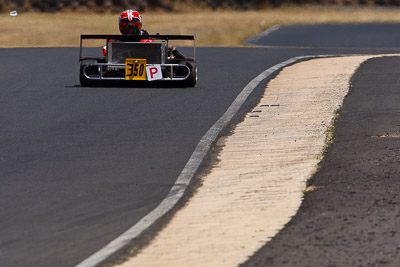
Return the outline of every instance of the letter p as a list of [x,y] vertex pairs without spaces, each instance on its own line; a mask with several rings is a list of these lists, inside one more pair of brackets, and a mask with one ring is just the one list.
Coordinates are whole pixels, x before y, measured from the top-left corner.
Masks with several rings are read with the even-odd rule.
[[153,64],[155,65],[150,65],[146,66],[146,70],[147,78],[149,81],[155,80],[159,80],[163,78],[162,72],[161,70],[161,66],[157,64]]

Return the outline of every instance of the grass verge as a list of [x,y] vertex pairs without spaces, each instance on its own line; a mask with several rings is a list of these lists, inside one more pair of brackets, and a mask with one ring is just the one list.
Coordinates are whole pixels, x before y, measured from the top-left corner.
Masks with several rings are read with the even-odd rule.
[[[155,12],[143,13],[144,26],[150,33],[173,34],[196,34],[198,46],[242,46],[245,39],[263,31],[273,25],[280,24],[339,23],[388,22],[400,22],[400,9],[396,8],[377,9],[373,8],[354,8],[309,6],[307,7],[284,7],[277,9],[268,9],[256,11],[222,11],[200,10],[193,12],[180,12],[175,13]],[[80,33],[91,34],[119,34],[117,22],[118,14],[111,14],[79,13],[67,12],[51,14],[27,12],[12,18],[8,13],[0,13],[0,36],[0,47],[42,47],[79,46],[79,37]]]

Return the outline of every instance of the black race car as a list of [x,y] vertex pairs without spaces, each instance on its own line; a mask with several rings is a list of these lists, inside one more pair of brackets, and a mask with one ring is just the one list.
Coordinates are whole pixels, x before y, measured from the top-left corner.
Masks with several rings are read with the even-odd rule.
[[[80,66],[80,82],[81,86],[100,86],[106,83],[108,84],[119,81],[133,85],[132,86],[155,82],[163,82],[167,83],[172,82],[178,86],[187,87],[195,87],[197,80],[197,73],[195,53],[195,37],[191,35],[134,35],[130,36],[118,35],[81,35],[80,42],[80,54],[79,58]],[[95,40],[98,39],[105,39],[105,44],[103,51],[103,56],[83,56],[84,47],[83,40]],[[171,40],[193,41],[193,57],[185,57],[174,48],[168,45]]]

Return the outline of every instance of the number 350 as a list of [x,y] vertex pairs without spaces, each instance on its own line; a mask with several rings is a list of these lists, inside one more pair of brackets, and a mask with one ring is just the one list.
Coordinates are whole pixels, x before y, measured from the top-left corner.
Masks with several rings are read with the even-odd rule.
[[144,70],[144,64],[127,63],[128,68],[128,72],[125,74],[128,76],[143,76]]

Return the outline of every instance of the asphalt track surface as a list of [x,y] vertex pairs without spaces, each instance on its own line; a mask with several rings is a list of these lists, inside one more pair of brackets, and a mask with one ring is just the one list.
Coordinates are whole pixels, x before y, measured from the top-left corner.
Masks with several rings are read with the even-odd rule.
[[1,209],[0,213],[1,229],[0,262],[6,266],[73,266],[100,249],[151,211],[166,195],[202,136],[225,111],[245,85],[266,68],[296,55],[295,51],[272,53],[265,49],[239,48],[200,48],[198,52],[200,80],[196,88],[177,89],[173,88],[80,88],[78,78],[78,49],[72,48],[3,49],[0,55],[1,69],[0,73],[1,129],[0,175],[2,183],[0,190]]
[[363,24],[327,24],[307,25],[277,26],[275,31],[270,32],[267,36],[258,38],[250,42],[255,45],[266,46],[304,47],[323,48],[385,48],[396,48],[400,47],[400,25],[395,23],[382,23],[378,24],[368,23]]
[[[78,48],[1,49],[0,58],[0,180],[0,262],[5,266],[73,266],[94,253],[138,221],[155,207],[166,195],[202,136],[226,110],[246,84],[267,68],[295,56],[316,54],[396,53],[388,33],[386,49],[371,49],[371,45],[364,45],[367,49],[347,47],[321,48],[203,48],[197,49],[199,76],[197,88],[80,88],[78,80]],[[264,83],[255,90],[241,110],[241,115],[260,98]]]

